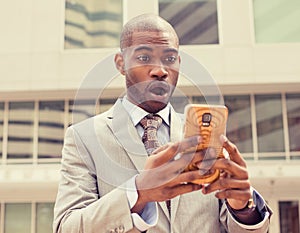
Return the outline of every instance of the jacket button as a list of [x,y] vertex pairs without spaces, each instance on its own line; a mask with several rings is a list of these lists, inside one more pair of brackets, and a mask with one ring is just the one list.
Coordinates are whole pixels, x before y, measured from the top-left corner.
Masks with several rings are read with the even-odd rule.
[[115,233],[121,233],[125,232],[125,229],[123,225],[118,226],[120,227],[115,228]]
[[111,229],[106,232],[108,233],[124,233],[125,231],[125,229],[123,225],[119,225],[121,226],[114,228],[116,229]]

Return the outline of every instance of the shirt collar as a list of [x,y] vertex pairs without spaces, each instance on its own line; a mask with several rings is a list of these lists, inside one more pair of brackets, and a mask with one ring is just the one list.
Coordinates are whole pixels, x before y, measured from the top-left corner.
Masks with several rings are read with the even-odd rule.
[[[144,110],[131,102],[128,100],[127,96],[124,96],[122,103],[125,109],[128,113],[131,119],[135,126],[140,122],[142,118],[149,114],[149,113]],[[170,107],[170,103],[168,103],[168,105],[163,109],[157,113],[156,114],[160,116],[167,125],[169,126],[169,121]]]

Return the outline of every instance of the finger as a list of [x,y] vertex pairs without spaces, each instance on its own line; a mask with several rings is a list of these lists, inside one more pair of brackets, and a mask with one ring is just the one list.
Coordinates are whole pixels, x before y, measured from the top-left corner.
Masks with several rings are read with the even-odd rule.
[[189,183],[187,184],[180,184],[176,186],[175,186],[168,190],[169,197],[170,199],[183,194],[188,193],[199,190],[204,186],[196,184]]
[[224,199],[233,199],[243,201],[249,200],[251,197],[251,195],[250,190],[243,190],[229,189],[227,190],[222,190],[216,193],[215,195],[217,198]]
[[172,159],[178,154],[183,152],[190,148],[194,147],[200,143],[201,141],[201,137],[197,136],[193,137],[190,137],[183,140],[179,142],[174,143],[169,145],[163,150],[155,154],[150,156],[154,165],[157,166],[159,166],[165,163],[166,163]]
[[197,151],[194,156],[192,160],[192,163],[196,164],[194,165],[196,166],[200,165],[203,160],[208,161],[215,161],[217,157],[215,149],[211,148],[208,148],[208,149]]
[[184,172],[176,176],[176,177],[173,181],[173,182],[180,183],[192,183],[196,180],[203,178],[203,171],[201,170],[193,170],[195,171],[190,171]]
[[225,148],[229,155],[231,160],[235,161],[235,162],[244,167],[246,167],[246,163],[235,144],[234,144],[230,141],[229,141],[227,137],[223,135],[221,135],[220,139],[222,143],[224,148]]
[[202,162],[205,157],[205,153],[202,152],[204,151],[198,151],[196,152],[192,152],[181,154],[179,159],[177,159],[178,161],[178,166],[182,168],[186,168],[187,166],[191,166],[195,169],[197,169],[199,164]]
[[200,170],[208,171],[209,170],[213,169],[214,167],[215,162],[217,161],[216,158],[212,158],[214,159],[205,159],[196,163],[196,167]]
[[203,188],[203,193],[205,194],[213,192],[218,190],[235,189],[245,190],[249,189],[250,191],[250,185],[251,187],[249,180],[240,180],[229,178],[221,178]]
[[[197,170],[200,172],[199,170],[202,170],[202,174],[206,173],[211,167],[210,165],[209,168],[201,166],[201,162],[204,159],[205,155],[203,152],[204,151],[198,151],[194,153],[188,153],[180,154],[179,158],[168,163],[171,165],[168,171],[171,172],[173,172],[173,174],[177,175],[183,172],[185,169],[190,170]],[[213,164],[215,160],[216,159],[210,161],[212,161]]]
[[[182,140],[183,141],[178,142],[177,153],[184,153],[188,150],[190,150],[190,149],[195,147],[196,146],[200,143],[202,142],[202,138],[199,136],[192,136],[194,137],[189,137]],[[196,151],[191,151],[193,152],[197,151],[195,150]]]
[[[247,180],[249,177],[247,169],[245,167],[241,166],[235,162],[228,159],[223,159],[221,158],[216,160],[212,167],[214,169],[218,169],[223,170],[231,175],[231,177],[233,177],[236,179],[243,180]],[[204,163],[207,161],[203,161]]]
[[154,150],[150,156],[156,154],[157,154],[162,151],[166,149],[170,146],[171,146],[172,143],[168,143]]

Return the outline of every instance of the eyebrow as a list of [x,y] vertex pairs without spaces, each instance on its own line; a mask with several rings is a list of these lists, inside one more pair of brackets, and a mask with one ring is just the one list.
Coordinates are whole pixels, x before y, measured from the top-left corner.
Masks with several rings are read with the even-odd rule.
[[143,50],[153,51],[154,50],[150,47],[146,46],[140,46],[134,49],[135,52]]
[[178,55],[178,50],[174,48],[168,48],[164,50],[165,53],[172,52],[173,53],[177,53]]
[[[140,46],[136,48],[135,48],[134,52],[135,50],[135,52],[143,50],[146,50],[152,52],[153,50],[153,48],[148,46]],[[167,48],[162,51],[165,53],[171,52],[176,53],[178,54],[178,50],[174,48]]]

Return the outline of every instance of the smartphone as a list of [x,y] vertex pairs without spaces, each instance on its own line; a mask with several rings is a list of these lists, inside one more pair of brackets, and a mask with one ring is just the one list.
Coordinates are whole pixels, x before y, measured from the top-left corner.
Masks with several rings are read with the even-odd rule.
[[224,157],[223,151],[223,147],[220,141],[220,137],[223,133],[224,136],[226,132],[226,127],[228,115],[228,110],[226,106],[220,105],[196,104],[190,104],[185,107],[185,115],[184,136],[185,138],[193,136],[200,135],[202,139],[200,144],[197,145],[197,146],[186,151],[190,153],[192,152],[201,151],[205,154],[204,158],[206,166],[201,168],[201,162],[200,165],[200,169],[196,164],[190,163],[184,171],[198,170],[199,168],[202,172],[204,176],[196,180],[192,183],[203,184],[207,184],[212,182],[219,178],[220,171],[215,169],[209,169],[209,160],[212,166],[216,159]]

